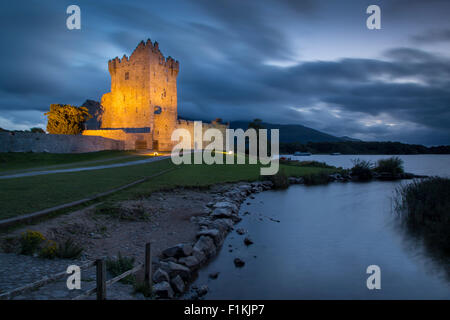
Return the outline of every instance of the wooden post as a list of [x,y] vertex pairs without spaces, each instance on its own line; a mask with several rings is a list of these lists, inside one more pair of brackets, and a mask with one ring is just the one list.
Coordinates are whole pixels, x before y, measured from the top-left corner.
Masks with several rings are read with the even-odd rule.
[[106,266],[103,259],[99,259],[97,260],[96,261],[96,268],[97,272],[96,277],[96,283],[97,287],[96,288],[97,300],[105,300],[106,298]]
[[151,293],[152,287],[152,268],[151,249],[151,243],[146,243],[145,250],[145,264],[144,268],[145,276],[145,284],[148,285],[150,291]]

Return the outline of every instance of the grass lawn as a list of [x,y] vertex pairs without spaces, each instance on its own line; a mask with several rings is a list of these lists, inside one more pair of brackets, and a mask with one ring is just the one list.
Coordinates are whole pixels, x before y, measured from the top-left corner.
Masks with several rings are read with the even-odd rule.
[[[42,168],[44,169],[52,166],[71,167],[78,165],[89,164],[89,162],[96,161],[100,162],[105,161],[120,161],[121,158],[127,157],[127,160],[133,158],[137,159],[141,157],[130,151],[100,151],[98,152],[66,154],[44,153],[33,153],[29,152],[23,153],[0,153],[0,174],[6,174],[11,171],[21,171]],[[91,163],[90,165],[95,165]]]
[[[241,165],[185,165],[175,166],[170,159],[139,165],[134,165],[126,167],[60,174],[52,174],[21,178],[0,180],[0,219],[7,218],[33,212],[80,199],[84,197],[115,188],[172,167],[176,167],[175,170],[109,196],[108,199],[115,200],[134,199],[148,194],[156,190],[167,189],[179,186],[206,186],[217,183],[244,181],[254,181],[259,179],[260,165],[245,164]],[[311,167],[302,167],[279,165],[287,175],[300,176],[322,172],[331,172],[334,170]]]

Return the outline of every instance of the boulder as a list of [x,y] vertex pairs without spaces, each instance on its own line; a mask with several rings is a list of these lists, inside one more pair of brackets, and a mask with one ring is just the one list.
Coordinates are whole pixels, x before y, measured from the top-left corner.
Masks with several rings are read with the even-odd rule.
[[185,284],[182,278],[178,275],[176,277],[171,280],[171,285],[175,292],[180,293],[184,292],[185,288]]
[[233,214],[233,212],[231,208],[217,208],[213,210],[211,214],[212,217],[217,219],[218,218],[232,218]]
[[192,245],[188,244],[178,244],[174,246],[166,249],[162,251],[163,256],[167,257],[171,257],[178,258],[188,256],[192,254]]
[[193,255],[192,256],[196,258],[199,262],[199,264],[206,262],[207,258],[203,251],[199,250],[199,249],[194,247],[193,251]]
[[158,268],[153,275],[153,282],[155,283],[159,283],[164,281],[168,282],[169,281],[169,277],[168,273],[160,268]]
[[216,248],[214,244],[214,242],[211,237],[207,236],[200,236],[194,247],[194,251],[196,249],[202,252],[206,255],[207,259],[215,255],[216,253]]
[[191,273],[190,269],[183,265],[177,263],[171,262],[162,262],[160,263],[161,269],[162,269],[167,272],[170,278],[173,278],[179,275],[184,279],[186,280],[190,278],[191,274]]
[[219,201],[221,202],[217,202],[214,206],[214,208],[218,209],[219,208],[228,208],[232,210],[232,212],[237,213],[238,211],[238,207],[233,202],[227,201]]
[[221,245],[223,242],[224,238],[224,234],[217,229],[206,229],[198,232],[196,236],[198,238],[202,236],[206,236],[212,238],[216,247]]
[[241,259],[239,258],[235,258],[234,261],[235,266],[239,268],[243,267],[245,264],[245,262]]
[[252,243],[253,245],[253,241],[248,237],[247,236],[244,240],[244,244],[247,246],[251,245]]
[[188,268],[192,270],[197,268],[200,267],[200,262],[198,258],[196,256],[192,255],[191,256],[185,257],[180,258],[178,261],[179,263],[184,265],[188,267]]
[[196,289],[196,294],[197,292],[198,297],[201,297],[207,294],[209,290],[208,286],[206,285],[202,285],[202,286]]
[[153,290],[155,294],[162,298],[169,298],[169,299],[173,298],[174,293],[170,285],[167,281],[163,281],[163,282],[158,283],[153,286]]

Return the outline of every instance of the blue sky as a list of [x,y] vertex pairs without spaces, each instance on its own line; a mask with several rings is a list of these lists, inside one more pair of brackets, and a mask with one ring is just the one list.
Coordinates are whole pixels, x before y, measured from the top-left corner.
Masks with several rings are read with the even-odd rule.
[[[226,120],[247,120],[258,117],[267,122],[301,124],[339,136],[346,135],[366,140],[388,140],[431,145],[450,144],[450,2],[443,0],[336,1],[312,0],[194,0],[136,1],[98,0],[76,1],[21,0],[0,3],[2,49],[0,53],[0,127],[8,129],[27,129],[34,126],[46,127],[44,113],[52,102],[80,105],[87,99],[100,100],[102,94],[109,91],[110,79],[107,69],[107,61],[116,56],[129,55],[141,40],[159,41],[161,52],[180,61],[180,73],[178,78],[179,116],[204,119],[220,117]],[[366,29],[366,8],[372,4],[380,5],[382,13],[382,30]],[[66,25],[66,7],[75,3],[81,7],[81,30],[67,30]]]

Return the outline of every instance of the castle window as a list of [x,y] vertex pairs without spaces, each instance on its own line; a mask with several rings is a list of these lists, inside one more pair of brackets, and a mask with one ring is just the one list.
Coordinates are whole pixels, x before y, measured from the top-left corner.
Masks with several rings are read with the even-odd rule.
[[125,75],[125,80],[129,80],[129,72],[126,72]]

